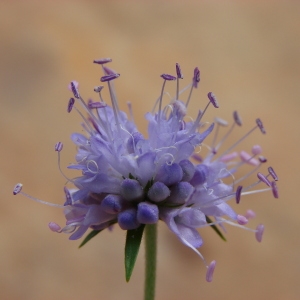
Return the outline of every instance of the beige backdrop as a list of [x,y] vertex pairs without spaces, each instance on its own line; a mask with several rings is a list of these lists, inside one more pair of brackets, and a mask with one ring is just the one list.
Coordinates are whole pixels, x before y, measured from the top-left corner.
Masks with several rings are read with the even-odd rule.
[[[216,259],[218,263],[213,283],[209,284],[204,280],[205,269],[200,259],[161,224],[159,231],[157,299],[285,299],[300,299],[299,199],[296,179],[299,173],[299,157],[300,3],[296,1],[249,1],[237,2],[215,1],[0,1],[0,84],[1,118],[0,177],[1,181],[0,240],[0,299],[73,299],[141,299],[143,284],[143,249],[140,254],[131,282],[127,284],[124,279],[123,252],[125,233],[117,228],[111,233],[106,231],[79,251],[79,241],[69,241],[67,235],[51,233],[47,227],[48,221],[65,222],[62,212],[58,209],[37,204],[23,197],[13,197],[11,191],[16,182],[23,182],[26,192],[51,202],[62,203],[64,196],[62,190],[65,181],[58,171],[53,145],[58,141],[63,141],[65,145],[62,155],[63,167],[74,161],[75,148],[69,138],[71,132],[80,131],[80,118],[75,114],[66,114],[66,105],[70,94],[66,87],[69,81],[75,79],[81,83],[81,93],[87,97],[94,96],[92,88],[99,83],[100,68],[92,63],[93,58],[112,57],[114,61],[111,66],[122,74],[116,83],[122,108],[126,109],[125,101],[132,101],[136,120],[145,133],[144,113],[150,110],[160,92],[162,81],[159,75],[163,73],[174,73],[174,62],[181,62],[187,85],[194,66],[201,68],[201,88],[194,96],[189,113],[195,116],[195,111],[206,104],[206,93],[211,90],[217,95],[221,106],[217,115],[231,120],[231,112],[237,108],[243,117],[245,131],[251,128],[255,117],[261,117],[269,133],[264,137],[257,131],[244,143],[247,148],[260,142],[267,157],[280,176],[280,199],[274,199],[269,192],[244,199],[238,209],[242,212],[251,207],[257,212],[257,218],[250,227],[262,221],[266,227],[263,243],[257,243],[252,233],[228,227],[228,242],[224,243],[208,228],[201,231],[206,242],[201,251],[209,261]],[[211,108],[206,117],[209,121],[216,112]],[[234,133],[236,138],[242,134],[241,130]],[[170,93],[175,90],[169,86]]]

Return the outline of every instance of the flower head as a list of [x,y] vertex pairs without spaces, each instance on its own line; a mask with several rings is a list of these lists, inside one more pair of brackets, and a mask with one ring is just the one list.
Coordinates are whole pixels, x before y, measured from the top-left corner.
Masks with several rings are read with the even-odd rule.
[[[183,90],[190,89],[186,102],[180,100],[179,79],[183,78],[179,64],[175,64],[177,77],[167,74],[160,75],[163,80],[162,89],[152,112],[146,114],[148,125],[148,138],[140,132],[133,120],[120,110],[113,81],[119,78],[119,74],[105,66],[111,59],[106,58],[93,61],[103,67],[104,75],[100,80],[107,85],[110,95],[110,105],[104,101],[101,94],[103,86],[95,87],[94,91],[99,95],[99,100],[85,102],[81,96],[78,83],[74,80],[68,86],[74,97],[70,98],[67,108],[67,112],[78,111],[83,120],[83,127],[85,134],[73,133],[71,139],[77,147],[76,162],[68,167],[79,171],[81,175],[73,179],[66,178],[74,187],[70,189],[65,187],[66,200],[64,205],[55,205],[63,208],[67,224],[62,228],[54,222],[48,223],[51,231],[69,233],[72,241],[82,237],[89,228],[99,231],[117,224],[124,230],[132,230],[138,228],[143,224],[155,224],[161,219],[182,243],[194,250],[203,260],[207,267],[207,281],[211,281],[216,262],[207,264],[197,249],[204,243],[197,229],[210,226],[223,238],[221,230],[228,224],[246,229],[254,232],[257,240],[261,242],[264,226],[259,224],[256,230],[244,227],[255,214],[251,211],[243,215],[237,214],[229,203],[238,204],[243,195],[271,190],[275,198],[279,198],[275,182],[278,178],[273,168],[269,167],[268,174],[257,173],[258,168],[267,161],[260,155],[262,151],[260,145],[253,146],[251,155],[244,151],[236,152],[234,148],[256,129],[266,133],[261,120],[257,119],[254,127],[229,148],[222,150],[223,143],[236,126],[242,126],[242,121],[237,112],[233,112],[233,122],[222,138],[218,138],[219,129],[228,125],[227,121],[217,118],[208,127],[203,121],[204,114],[211,103],[214,108],[220,107],[213,92],[208,92],[208,101],[206,107],[199,111],[195,120],[186,117],[193,89],[198,87],[200,80],[200,71],[196,67],[191,83]],[[177,80],[176,96],[164,107],[163,100],[166,86]],[[211,146],[206,144],[208,154],[203,158],[194,152],[212,132],[214,136]],[[241,177],[235,176],[237,170],[248,164],[253,169]],[[242,185],[243,180],[256,172],[258,180],[247,186]],[[64,145],[60,142],[55,145],[59,160]],[[18,184],[14,190],[14,194],[21,193],[22,185]],[[259,184],[265,184],[267,188],[259,190],[253,189]],[[87,115],[85,118],[76,105],[81,105]],[[133,110],[129,103],[130,116]],[[33,200],[42,201],[30,196]]]

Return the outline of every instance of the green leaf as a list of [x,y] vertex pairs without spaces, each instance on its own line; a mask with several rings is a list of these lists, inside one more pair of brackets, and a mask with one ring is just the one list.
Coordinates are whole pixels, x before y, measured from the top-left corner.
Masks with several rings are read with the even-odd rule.
[[[226,239],[222,233],[216,225],[210,225],[215,232],[220,236],[222,240],[226,241]],[[213,223],[213,222],[207,215],[206,218],[207,223]]]
[[85,245],[85,244],[99,233],[103,230],[92,230],[85,238],[79,246],[79,248],[80,248]]
[[145,225],[143,224],[141,225],[137,229],[129,230],[128,229],[126,237],[125,254],[125,270],[126,280],[128,283],[130,279],[133,271],[136,260],[139,250]]

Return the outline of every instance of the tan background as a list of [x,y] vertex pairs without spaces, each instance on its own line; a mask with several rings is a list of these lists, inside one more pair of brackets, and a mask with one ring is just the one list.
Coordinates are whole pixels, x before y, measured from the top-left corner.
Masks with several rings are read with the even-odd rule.
[[[184,246],[160,223],[157,299],[299,299],[300,291],[299,195],[297,191],[299,178],[300,38],[300,3],[296,1],[246,1],[241,2],[208,1],[0,1],[0,132],[1,136],[0,159],[1,200],[0,223],[0,299],[13,299],[141,299],[143,284],[143,253],[141,252],[131,282],[125,284],[123,262],[124,232],[117,228],[113,233],[105,232],[82,249],[78,250],[79,241],[71,242],[66,235],[51,233],[47,227],[48,221],[65,222],[61,210],[37,204],[23,197],[12,197],[11,190],[16,182],[22,181],[27,192],[48,201],[63,203],[62,187],[65,181],[58,171],[53,145],[58,141],[63,141],[65,145],[62,155],[63,167],[74,161],[75,149],[69,139],[71,132],[80,131],[80,118],[75,114],[67,114],[65,108],[70,94],[66,87],[69,81],[75,79],[81,83],[81,93],[87,97],[93,96],[92,87],[99,84],[100,68],[92,63],[93,58],[112,57],[114,61],[111,66],[122,74],[117,83],[118,94],[124,110],[126,101],[132,101],[137,122],[145,130],[144,113],[151,108],[160,91],[162,82],[160,73],[174,73],[174,62],[180,62],[188,83],[194,66],[201,68],[201,89],[195,94],[190,109],[191,115],[206,103],[206,93],[211,90],[217,95],[221,106],[217,115],[230,119],[232,110],[238,109],[243,117],[245,131],[251,128],[255,117],[261,117],[269,133],[264,137],[257,131],[245,143],[246,147],[258,143],[262,144],[265,154],[280,176],[280,199],[276,200],[268,193],[245,198],[239,208],[242,212],[251,206],[257,213],[257,218],[249,227],[263,221],[267,228],[262,244],[257,244],[252,233],[228,227],[227,243],[222,242],[210,229],[201,230],[206,244],[200,249],[209,262],[215,258],[218,263],[213,284],[205,283],[203,264],[195,254]],[[216,113],[211,108],[205,118],[209,119]],[[233,135],[240,136],[243,131],[236,131]],[[169,86],[170,93],[175,90]]]

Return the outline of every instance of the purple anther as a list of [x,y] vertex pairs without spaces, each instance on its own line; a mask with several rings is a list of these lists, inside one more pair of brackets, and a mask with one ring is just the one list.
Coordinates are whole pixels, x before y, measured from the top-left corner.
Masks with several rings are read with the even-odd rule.
[[259,128],[263,134],[266,134],[266,131],[261,120],[258,118],[256,119],[256,123]]
[[100,59],[96,59],[92,62],[94,63],[103,65],[101,64],[105,64],[112,61],[112,59],[110,58],[102,58]]
[[71,90],[73,93],[75,98],[78,99],[80,98],[80,95],[78,89],[78,85],[79,85],[77,81],[71,81],[70,84]]
[[241,195],[243,187],[244,186],[238,186],[236,190],[236,203],[239,204],[240,203]]
[[246,211],[245,216],[248,220],[255,218],[256,216],[255,212],[249,209],[249,210]]
[[16,195],[21,192],[23,185],[21,183],[17,183],[19,184],[16,184],[13,190],[13,195]]
[[260,145],[254,145],[252,148],[252,154],[254,155],[258,155],[262,153],[262,149]]
[[198,67],[197,66],[194,70],[193,83],[193,87],[196,88],[198,87],[198,83],[200,82],[200,71]]
[[266,163],[267,161],[267,159],[263,156],[259,156],[259,158],[258,158],[261,164],[262,163]]
[[101,82],[105,82],[113,80],[119,77],[121,75],[117,73],[113,73],[115,74],[105,75],[107,76],[102,76],[100,79]]
[[212,261],[209,265],[207,269],[206,276],[206,281],[208,282],[212,282],[213,278],[214,271],[216,266],[216,261]]
[[208,95],[207,95],[210,101],[215,108],[219,108],[219,106],[217,100],[215,96],[212,92],[209,92]]
[[237,215],[237,221],[239,225],[246,225],[248,222],[248,220],[245,216],[241,215]]
[[67,112],[70,113],[71,112],[75,102],[75,99],[74,98],[70,98],[68,104],[67,108]]
[[220,159],[221,161],[225,163],[230,161],[238,157],[238,153],[237,152],[233,152],[222,156]]
[[96,93],[100,93],[101,91],[104,87],[105,86],[96,86],[95,88],[94,86],[94,90]]
[[272,181],[271,184],[273,194],[274,198],[279,198],[279,195],[277,186],[275,181]]
[[240,117],[240,116],[237,111],[234,111],[233,113],[233,117],[235,122],[238,126],[242,126],[242,121]]
[[63,143],[61,142],[57,142],[55,145],[55,151],[60,152],[63,148]]
[[103,67],[105,74],[106,75],[110,75],[118,73],[114,70],[105,66],[103,66]]
[[103,108],[107,106],[105,103],[99,102],[90,102],[89,101],[88,106],[90,109]]
[[278,181],[278,177],[273,168],[272,167],[268,167],[269,174],[270,174],[275,181]]
[[240,157],[242,161],[253,166],[257,166],[259,165],[259,161],[251,156],[250,154],[245,151],[241,151],[240,153]]
[[263,224],[259,224],[256,228],[255,236],[257,241],[260,242],[262,241],[262,239],[264,231],[264,226]]
[[49,229],[54,232],[61,232],[61,228],[58,224],[54,222],[50,222],[48,225]]
[[176,80],[176,77],[169,74],[162,74],[161,77],[165,80],[169,81]]
[[176,64],[176,68],[177,78],[179,79],[183,79],[183,75],[181,71],[180,65],[177,63]]
[[266,176],[259,172],[258,171],[257,176],[258,178],[268,186],[270,187],[271,185],[271,183]]

